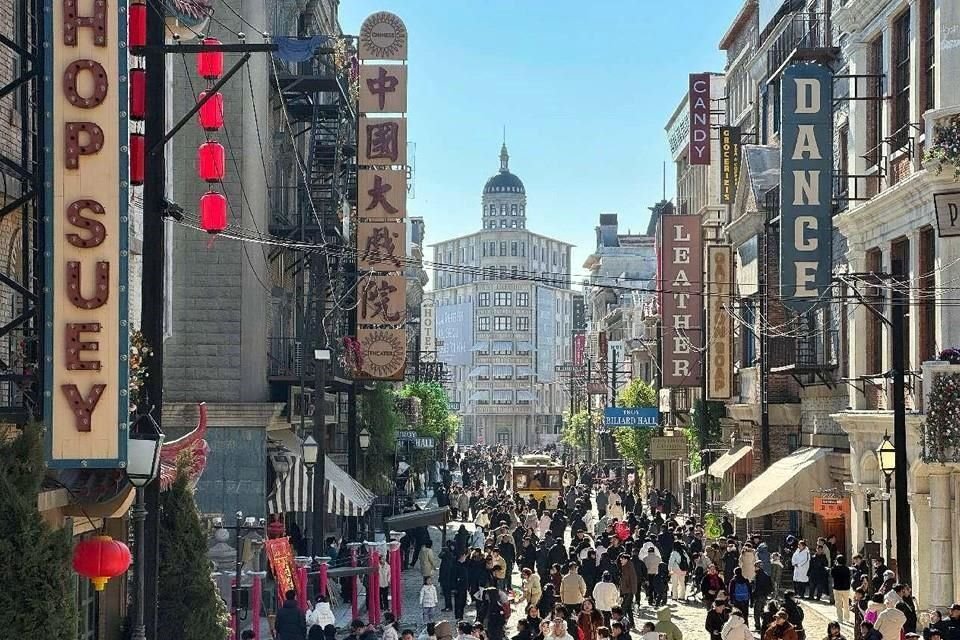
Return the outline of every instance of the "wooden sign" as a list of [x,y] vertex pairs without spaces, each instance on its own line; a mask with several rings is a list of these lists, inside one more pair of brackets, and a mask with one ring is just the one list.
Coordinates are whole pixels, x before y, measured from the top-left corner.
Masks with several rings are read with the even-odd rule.
[[848,497],[827,497],[815,496],[813,499],[813,508],[814,512],[826,520],[837,519],[842,519],[849,516],[850,512],[850,502]]
[[407,30],[402,20],[393,13],[382,11],[369,15],[361,26],[359,37],[359,59],[364,60],[406,60],[408,53]]
[[357,323],[363,325],[396,326],[403,326],[406,319],[406,278],[401,275],[384,275],[374,274],[366,277],[362,276],[358,289],[359,296],[357,312]]
[[402,223],[386,222],[359,222],[357,232],[358,266],[360,270],[385,272],[403,270],[405,256],[405,227]]
[[128,378],[129,335],[127,297],[128,251],[128,194],[127,47],[127,3],[122,0],[93,4],[69,0],[45,1],[44,21],[50,29],[44,40],[46,105],[38,104],[49,148],[45,170],[47,219],[45,267],[46,305],[44,404],[47,464],[53,468],[118,468],[126,465],[126,446],[129,423]]
[[360,112],[370,114],[397,113],[405,113],[407,109],[407,66],[400,64],[371,64],[360,66],[359,81],[359,102]]
[[732,317],[728,310],[733,298],[733,251],[731,245],[710,245],[707,249],[707,329],[707,399],[712,400],[727,400],[733,396],[733,361],[734,355]]
[[406,172],[399,170],[360,170],[358,178],[358,207],[359,217],[364,220],[374,220],[383,219],[396,220],[405,218],[407,214],[406,195]]
[[403,118],[390,118],[360,116],[359,129],[358,164],[366,166],[391,166],[407,164],[407,120]]
[[363,363],[359,378],[385,380],[403,380],[406,366],[406,331],[402,329],[366,329],[360,328],[357,332],[357,337],[362,349]]

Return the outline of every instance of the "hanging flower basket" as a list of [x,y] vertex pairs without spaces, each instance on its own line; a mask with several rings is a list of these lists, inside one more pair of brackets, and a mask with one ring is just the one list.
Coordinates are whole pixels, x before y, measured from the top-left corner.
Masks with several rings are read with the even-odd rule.
[[346,373],[352,377],[356,377],[360,375],[363,367],[363,351],[362,346],[358,340],[351,336],[345,336],[342,338],[343,350],[341,357],[341,363]]
[[938,176],[942,173],[945,165],[952,165],[954,181],[960,180],[960,116],[952,116],[934,126],[933,141],[924,153],[924,162],[929,164]]
[[953,365],[960,365],[960,349],[956,348],[947,348],[949,349],[942,350],[938,356],[938,360],[947,362]]

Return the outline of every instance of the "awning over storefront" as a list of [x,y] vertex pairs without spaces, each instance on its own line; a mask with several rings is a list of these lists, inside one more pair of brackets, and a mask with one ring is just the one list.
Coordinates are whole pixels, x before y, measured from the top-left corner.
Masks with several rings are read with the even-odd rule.
[[701,470],[687,477],[687,481],[692,483],[695,482],[702,482],[706,474],[706,470]]
[[[283,456],[289,463],[289,471],[283,476],[278,476],[273,491],[267,499],[268,513],[304,512],[308,510],[309,492],[309,478],[306,467],[298,454],[290,449],[296,447],[297,436],[291,431],[284,431],[281,435],[270,433],[271,438],[276,437],[281,444],[270,453],[271,457]],[[330,457],[325,456],[325,478],[324,487],[328,512],[343,516],[362,516],[375,501],[375,494],[363,486],[335,463]],[[314,477],[315,491],[320,489],[318,479]]]
[[816,492],[833,486],[829,470],[828,455],[832,449],[817,447],[804,447],[777,461],[747,485],[731,500],[724,505],[724,509],[739,518],[754,518],[782,511],[812,511],[813,498]]
[[752,459],[752,446],[744,444],[736,447],[728,451],[722,455],[709,467],[708,471],[710,475],[716,478],[723,478],[726,473],[732,470],[747,472],[750,470]]

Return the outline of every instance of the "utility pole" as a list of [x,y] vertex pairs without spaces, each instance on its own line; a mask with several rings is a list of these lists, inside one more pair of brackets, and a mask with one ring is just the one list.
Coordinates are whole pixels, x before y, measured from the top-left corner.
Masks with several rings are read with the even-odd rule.
[[587,407],[588,419],[587,442],[587,455],[589,463],[593,463],[593,440],[592,417],[592,398],[590,394],[590,387],[592,380],[592,360],[588,357],[586,360],[587,367],[586,378],[586,389]]
[[326,363],[329,358],[326,342],[326,333],[323,326],[326,303],[326,290],[327,282],[325,270],[326,265],[324,256],[315,253],[311,255],[309,262],[310,272],[311,294],[314,300],[312,322],[315,346],[314,363],[314,405],[312,425],[312,435],[318,446],[313,496],[311,528],[313,532],[311,556],[319,556],[325,535],[326,493],[325,470],[326,448],[326,399],[325,395],[326,377]]
[[897,518],[897,568],[898,580],[912,585],[911,557],[911,535],[907,486],[908,478],[905,390],[905,333],[904,322],[906,295],[902,289],[906,284],[902,277],[904,266],[902,260],[896,259],[892,261],[892,318],[891,327],[894,423],[895,477],[895,498]]
[[[758,286],[761,310],[757,324],[759,331],[759,371],[761,456],[764,470],[771,465],[771,453],[768,394],[768,340],[766,323],[769,316],[769,263],[768,256],[770,249],[770,203],[767,201],[764,212],[762,239],[763,260],[758,279]],[[772,199],[768,191],[767,200]]]
[[[153,354],[145,363],[149,374],[145,382],[143,397],[146,405],[139,410],[150,413],[162,432],[163,389],[165,278],[165,181],[165,157],[166,97],[167,90],[165,56],[162,47],[165,43],[166,25],[161,3],[147,3],[145,64],[147,108],[144,123],[145,148],[154,152],[146,158],[142,201],[143,219],[142,281],[141,292],[141,331]],[[138,590],[143,599],[144,619],[145,636],[152,640],[157,637],[158,617],[159,539],[159,480],[155,479],[143,488],[146,512],[144,528],[143,557],[134,559],[143,563],[143,588]]]
[[616,397],[618,385],[618,380],[617,376],[618,372],[617,364],[617,348],[612,349],[611,358],[612,367],[610,372],[611,380],[611,386],[610,390],[611,394],[611,407],[617,407],[617,401]]

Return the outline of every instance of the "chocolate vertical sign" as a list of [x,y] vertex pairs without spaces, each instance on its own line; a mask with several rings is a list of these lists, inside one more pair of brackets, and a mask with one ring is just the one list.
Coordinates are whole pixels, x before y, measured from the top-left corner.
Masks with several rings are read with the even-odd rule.
[[360,114],[358,137],[358,218],[357,239],[359,282],[358,286],[357,337],[362,349],[363,363],[358,377],[367,379],[402,380],[405,374],[406,356],[406,280],[403,274],[406,254],[407,172],[407,30],[401,19],[390,12],[377,12],[364,20],[359,37],[358,110]]
[[702,318],[703,310],[703,284],[701,223],[699,215],[671,215],[662,217],[659,228],[660,268],[660,305],[662,317],[663,388],[699,386],[702,380],[701,361],[703,346]]
[[711,165],[711,112],[710,105],[711,75],[707,73],[689,74],[689,92],[688,96],[689,108],[689,146],[688,159],[690,165]]
[[128,197],[127,2],[123,0],[48,0],[44,2],[45,78],[43,117],[48,151],[45,155],[45,254],[44,409],[47,464],[57,468],[116,468],[125,466],[129,422],[128,377],[129,328],[128,319]]

